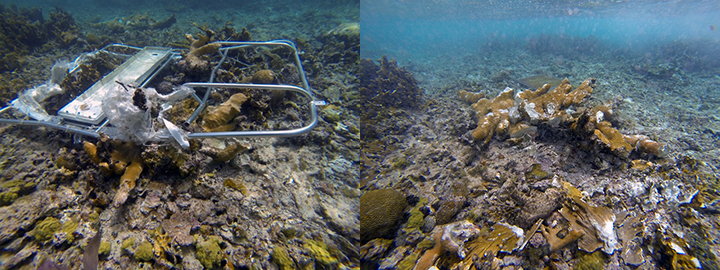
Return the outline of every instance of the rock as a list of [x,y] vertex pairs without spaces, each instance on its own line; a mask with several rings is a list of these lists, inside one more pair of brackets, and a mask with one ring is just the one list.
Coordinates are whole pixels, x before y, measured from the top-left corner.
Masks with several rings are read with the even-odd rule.
[[196,257],[200,262],[206,269],[214,269],[219,266],[222,259],[223,254],[219,244],[220,240],[215,237],[210,237],[209,240],[201,242],[196,245]]
[[51,191],[37,191],[29,195],[19,198],[10,206],[0,208],[0,243],[4,243],[12,239],[19,230],[28,231],[37,220],[57,210],[59,206],[59,200],[53,199]]
[[437,204],[437,211],[435,215],[436,224],[441,225],[450,222],[457,213],[459,211],[464,207],[465,203],[465,198],[461,196],[456,196],[452,195],[448,198],[441,201]]

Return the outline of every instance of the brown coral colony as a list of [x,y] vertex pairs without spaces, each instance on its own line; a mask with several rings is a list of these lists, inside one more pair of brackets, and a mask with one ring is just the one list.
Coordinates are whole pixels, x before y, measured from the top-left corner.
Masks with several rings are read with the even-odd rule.
[[515,94],[513,89],[507,88],[491,101],[479,93],[474,93],[462,90],[457,93],[460,99],[471,103],[478,117],[478,125],[471,133],[473,140],[483,145],[488,144],[493,137],[503,140],[510,138],[516,138],[535,134],[541,125],[553,128],[568,127],[579,136],[594,141],[596,145],[609,150],[622,158],[626,158],[634,151],[638,153],[662,157],[666,155],[665,145],[651,139],[644,135],[628,135],[622,134],[615,128],[606,119],[612,116],[612,111],[608,105],[601,105],[591,108],[580,110],[580,106],[589,98],[595,87],[596,79],[590,77],[573,90],[569,80],[565,79],[554,89],[550,90],[550,85],[546,84],[534,91],[529,89]]

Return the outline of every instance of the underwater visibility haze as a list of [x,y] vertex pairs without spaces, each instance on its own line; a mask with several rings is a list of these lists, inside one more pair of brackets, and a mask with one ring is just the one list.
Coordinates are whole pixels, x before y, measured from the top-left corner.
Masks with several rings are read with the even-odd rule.
[[720,142],[720,26],[720,3],[714,1],[379,1],[361,1],[361,27],[360,94],[367,103],[360,114],[362,151],[360,214],[361,269],[716,269],[720,255],[718,158]]

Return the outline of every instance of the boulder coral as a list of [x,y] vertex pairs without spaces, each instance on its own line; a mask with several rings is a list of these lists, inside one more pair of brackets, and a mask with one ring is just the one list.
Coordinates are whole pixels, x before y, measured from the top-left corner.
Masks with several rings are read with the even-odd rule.
[[407,204],[405,197],[402,193],[392,189],[370,190],[360,197],[360,225],[361,241],[364,243],[379,237],[386,237],[392,235],[403,216],[403,212]]

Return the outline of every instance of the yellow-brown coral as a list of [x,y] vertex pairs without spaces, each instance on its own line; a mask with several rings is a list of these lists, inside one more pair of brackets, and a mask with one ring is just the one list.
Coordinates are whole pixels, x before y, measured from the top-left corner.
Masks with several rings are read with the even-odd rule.
[[209,131],[216,131],[223,128],[223,126],[229,123],[240,111],[242,104],[248,99],[243,93],[238,93],[233,95],[226,101],[221,104],[211,111],[206,114],[204,118],[204,122],[202,126],[204,130]]
[[98,164],[102,162],[101,158],[98,156],[97,149],[96,145],[90,142],[84,140],[83,144],[83,148],[85,152],[93,163]]
[[204,35],[198,35],[198,38],[196,40],[192,35],[188,34],[185,36],[190,43],[190,50],[185,59],[186,63],[192,68],[200,67],[204,65],[204,61],[200,57],[206,54],[218,51],[222,44],[216,43],[209,43],[215,33],[211,30],[201,26],[194,25],[207,33]]
[[472,107],[480,118],[476,129],[472,131],[472,136],[475,141],[479,141],[484,144],[488,143],[495,133],[504,133],[508,129],[510,124],[509,119],[509,109],[514,105],[512,89],[507,88],[491,101],[485,98],[480,99],[472,105]]
[[276,81],[276,77],[274,73],[270,70],[266,69],[264,69],[255,73],[252,77],[251,82],[257,84],[268,84],[272,83]]
[[582,200],[582,195],[580,191],[569,183],[562,181],[564,188],[569,199],[565,205],[559,212],[570,223],[566,236],[560,240],[557,234],[561,229],[560,227],[552,228],[546,227],[542,229],[543,234],[551,244],[551,250],[556,250],[578,239],[578,248],[589,253],[601,248],[607,254],[612,254],[618,247],[618,240],[614,229],[615,215],[607,208],[602,206],[594,207]]
[[536,131],[530,126],[542,121],[555,126],[561,121],[568,121],[572,119],[565,111],[569,106],[581,103],[593,90],[595,79],[588,79],[574,90],[566,78],[554,89],[550,92],[550,85],[546,84],[534,91],[527,90],[514,95],[513,89],[507,88],[491,101],[485,98],[478,99],[478,94],[463,91],[459,92],[460,99],[470,102],[475,102],[472,106],[479,118],[477,129],[472,131],[472,136],[475,141],[485,144],[496,135],[501,138],[505,137],[509,132],[512,137],[519,137]]
[[572,106],[578,106],[592,94],[596,79],[591,78],[586,80],[573,90],[568,80],[564,79],[558,86],[551,90],[549,84],[544,85],[536,90],[525,90],[513,95],[514,91],[508,87],[492,100],[484,98],[482,93],[476,93],[465,91],[459,91],[458,95],[460,99],[471,103],[478,117],[478,125],[471,133],[473,140],[481,144],[487,144],[494,136],[502,140],[508,137],[515,138],[535,134],[540,123],[553,127],[572,124],[571,129],[578,133],[583,137],[594,140],[600,145],[607,148],[620,157],[627,158],[633,151],[650,154],[661,158],[666,155],[665,146],[642,135],[625,135],[613,127],[611,123],[607,121],[614,116],[610,105],[600,105],[578,114],[568,110]]
[[142,172],[143,168],[143,164],[142,160],[138,158],[131,162],[127,167],[121,177],[120,185],[116,194],[113,201],[113,206],[118,207],[124,204],[128,197],[129,193],[136,185],[136,181],[139,177]]

